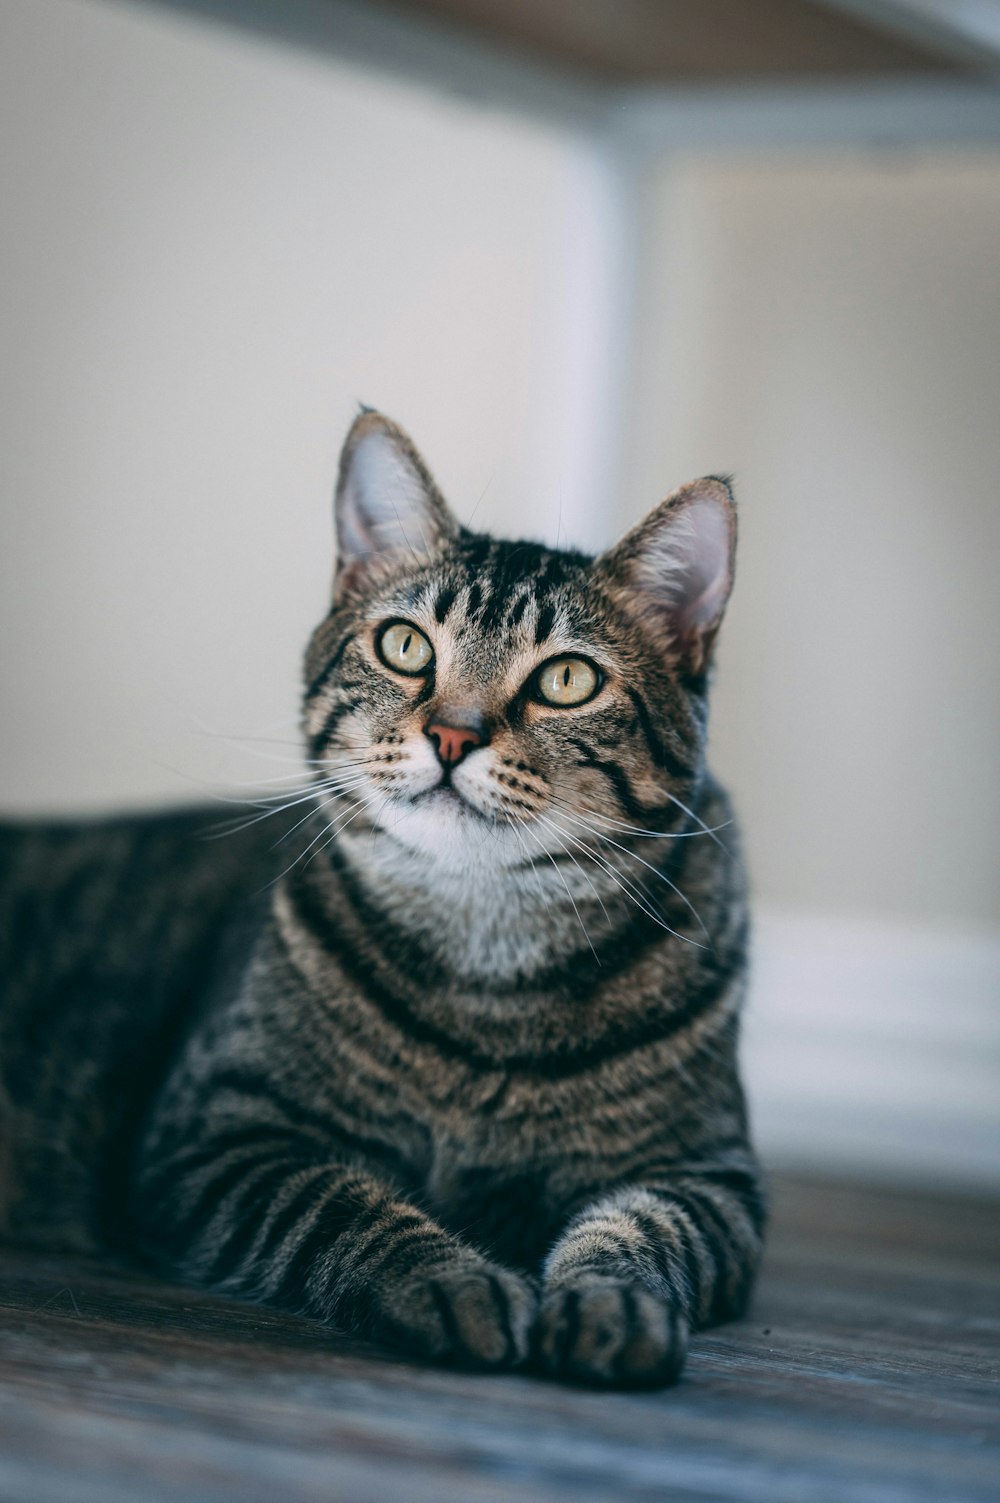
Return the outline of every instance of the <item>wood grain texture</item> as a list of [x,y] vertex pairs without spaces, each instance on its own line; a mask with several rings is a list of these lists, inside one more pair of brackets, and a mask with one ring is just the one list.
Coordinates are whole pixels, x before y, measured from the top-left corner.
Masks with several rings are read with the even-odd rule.
[[643,1396],[579,1391],[527,1377],[475,1377],[401,1362],[307,1322],[160,1283],[124,1268],[40,1257],[10,1248],[0,1258],[0,1499],[28,1503],[101,1503],[246,1500],[436,1500],[735,1499],[755,1503],[910,1503],[910,1499],[978,1503],[1000,1498],[1000,1203],[785,1179],[775,1188],[775,1224],[751,1318],[695,1339],[685,1378],[677,1388]]

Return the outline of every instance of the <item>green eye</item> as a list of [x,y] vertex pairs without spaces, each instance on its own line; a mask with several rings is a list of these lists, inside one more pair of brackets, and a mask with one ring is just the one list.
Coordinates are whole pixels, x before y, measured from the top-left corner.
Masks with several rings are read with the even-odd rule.
[[421,675],[427,673],[432,665],[434,654],[430,642],[416,627],[404,622],[395,622],[383,629],[377,640],[377,649],[384,663],[393,670],[408,675]]
[[593,697],[601,685],[598,671],[585,659],[573,657],[561,657],[544,664],[538,673],[536,682],[539,696],[548,703],[560,707],[567,707],[581,704]]

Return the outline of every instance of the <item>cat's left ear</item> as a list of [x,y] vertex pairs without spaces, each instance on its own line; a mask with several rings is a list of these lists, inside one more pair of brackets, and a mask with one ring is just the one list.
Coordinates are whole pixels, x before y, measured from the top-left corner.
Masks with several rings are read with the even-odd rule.
[[615,600],[657,641],[666,657],[692,675],[704,673],[733,584],[736,537],[736,513],[729,481],[718,477],[705,477],[680,488],[655,508],[610,551],[598,559],[595,566],[602,583]]
[[407,563],[420,564],[432,560],[459,531],[420,454],[406,433],[383,414],[364,408],[349,430],[341,455],[335,506],[338,547],[335,595],[369,586]]

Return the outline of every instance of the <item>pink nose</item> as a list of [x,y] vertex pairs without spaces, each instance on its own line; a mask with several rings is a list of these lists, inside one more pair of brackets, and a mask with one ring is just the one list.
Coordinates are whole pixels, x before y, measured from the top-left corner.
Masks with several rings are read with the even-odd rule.
[[484,744],[485,736],[478,731],[468,727],[455,727],[440,723],[429,723],[425,728],[425,732],[434,744],[439,760],[447,767],[453,766],[462,760],[465,755],[474,748]]

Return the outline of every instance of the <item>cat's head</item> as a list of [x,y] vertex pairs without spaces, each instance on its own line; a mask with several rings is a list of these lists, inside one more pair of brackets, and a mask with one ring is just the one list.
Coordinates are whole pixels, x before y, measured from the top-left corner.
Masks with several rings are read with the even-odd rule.
[[665,829],[682,824],[703,765],[705,675],[734,574],[735,514],[728,483],[710,476],[675,491],[615,546],[597,558],[527,542],[502,541],[466,530],[452,516],[413,444],[397,426],[376,412],[364,411],[350,429],[341,460],[336,506],[339,551],[332,609],[313,635],[307,654],[304,724],[316,780],[339,790],[328,812],[332,825],[375,823],[407,847],[461,871],[487,861],[505,866],[571,850],[592,830]]

